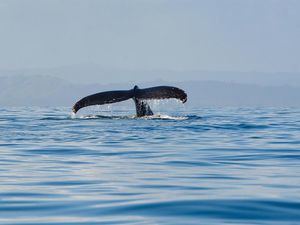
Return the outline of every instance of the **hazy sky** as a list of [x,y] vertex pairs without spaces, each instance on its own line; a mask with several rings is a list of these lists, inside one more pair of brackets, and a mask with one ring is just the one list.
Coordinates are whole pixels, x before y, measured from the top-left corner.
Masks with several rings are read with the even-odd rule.
[[275,72],[281,71],[300,72],[300,0],[143,0],[25,0],[0,0],[0,69],[41,68],[83,64],[96,64],[106,68],[149,70],[165,69],[174,70],[221,70]]

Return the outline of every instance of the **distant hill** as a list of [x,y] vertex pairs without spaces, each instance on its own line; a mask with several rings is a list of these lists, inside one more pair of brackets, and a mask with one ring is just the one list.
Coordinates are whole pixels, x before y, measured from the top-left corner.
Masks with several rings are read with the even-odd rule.
[[82,84],[90,84],[94,82],[102,84],[106,84],[110,82],[117,83],[115,82],[127,83],[132,81],[143,82],[149,82],[163,78],[175,82],[185,80],[209,81],[232,82],[243,84],[253,84],[267,86],[273,86],[288,85],[298,87],[300,87],[300,73],[282,72],[273,73],[255,72],[256,71],[249,72],[227,71],[206,71],[192,70],[184,71],[162,70],[137,70],[121,69],[113,68],[115,69],[104,68],[96,64],[84,64],[80,65],[74,65],[50,68],[29,68],[10,70],[0,70],[0,76],[17,76],[24,75],[28,76],[37,75],[49,75],[67,80],[73,82],[79,82]]
[[[188,106],[191,107],[216,106],[236,106],[240,107],[255,106],[296,107],[300,107],[300,88],[288,86],[262,86],[251,84],[245,84],[211,81],[196,81],[176,82],[154,81],[155,82],[139,83],[140,88],[155,85],[173,85],[181,87],[187,91],[189,97]],[[92,84],[76,84],[56,77],[48,76],[10,76],[0,76],[0,106],[72,106],[75,101],[86,95],[102,91],[117,89],[129,89],[133,87],[134,83],[128,83],[102,84],[98,83]]]

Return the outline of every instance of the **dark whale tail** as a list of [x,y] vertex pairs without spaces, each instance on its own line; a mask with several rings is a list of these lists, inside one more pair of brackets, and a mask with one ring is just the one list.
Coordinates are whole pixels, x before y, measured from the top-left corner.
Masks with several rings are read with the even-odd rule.
[[139,117],[149,115],[154,115],[148,104],[142,100],[155,99],[164,99],[173,98],[181,100],[184,104],[187,100],[187,96],[185,92],[181,89],[175,87],[165,86],[160,86],[149,88],[144,89],[140,89],[136,85],[132,90],[111,91],[103,92],[91,95],[83,98],[76,103],[73,107],[73,112],[76,113],[81,108],[93,105],[100,105],[114,103],[123,101],[127,100],[131,98],[134,100],[136,106],[137,116]]

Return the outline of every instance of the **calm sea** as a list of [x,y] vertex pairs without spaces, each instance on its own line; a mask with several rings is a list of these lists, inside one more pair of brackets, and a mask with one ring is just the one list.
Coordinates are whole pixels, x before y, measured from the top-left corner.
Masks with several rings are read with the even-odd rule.
[[300,224],[300,109],[284,108],[208,108],[193,111],[185,110],[172,117],[168,113],[150,118],[133,118],[131,112],[120,112],[121,116],[112,116],[82,115],[75,118],[71,116],[69,108],[0,108],[0,224],[157,224]]

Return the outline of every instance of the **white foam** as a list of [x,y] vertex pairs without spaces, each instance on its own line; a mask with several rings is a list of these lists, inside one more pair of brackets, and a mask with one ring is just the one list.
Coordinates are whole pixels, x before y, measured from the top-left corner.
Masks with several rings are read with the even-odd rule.
[[74,119],[144,119],[149,120],[153,119],[170,120],[185,120],[189,118],[185,116],[173,116],[162,114],[157,114],[150,116],[138,117],[134,115],[130,116],[115,116],[97,115],[81,115],[79,116],[72,112],[71,114],[71,118]]
[[180,116],[172,116],[160,114],[154,114],[156,115],[142,117],[142,118],[147,119],[156,119],[171,120],[184,120],[188,119],[188,117]]
[[71,115],[71,119],[76,119],[76,115],[72,110]]

